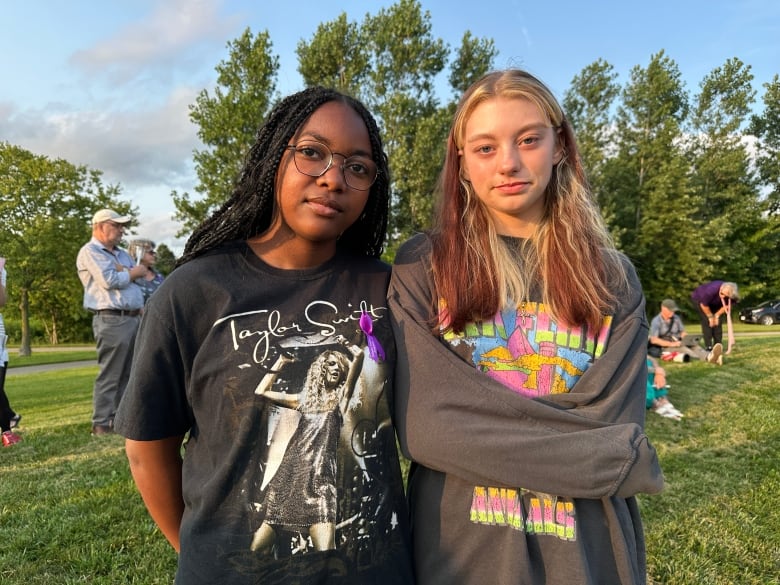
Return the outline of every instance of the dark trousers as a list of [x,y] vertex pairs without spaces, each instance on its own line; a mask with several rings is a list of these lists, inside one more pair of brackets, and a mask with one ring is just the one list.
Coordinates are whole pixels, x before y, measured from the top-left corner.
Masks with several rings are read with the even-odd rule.
[[716,326],[712,327],[710,326],[709,319],[697,303],[697,310],[699,314],[705,347],[708,351],[711,350],[714,343],[722,343],[722,326],[720,322],[720,317],[718,317],[718,322]]
[[7,366],[7,361],[0,366],[0,429],[3,432],[10,430],[10,421],[16,414],[11,407],[6,393],[4,389]]

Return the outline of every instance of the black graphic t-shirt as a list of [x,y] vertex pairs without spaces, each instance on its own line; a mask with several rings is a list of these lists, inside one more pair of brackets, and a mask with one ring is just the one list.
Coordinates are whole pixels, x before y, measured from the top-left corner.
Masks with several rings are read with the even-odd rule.
[[139,333],[132,375],[116,419],[117,430],[133,440],[153,440],[187,433],[182,481],[185,502],[177,583],[264,584],[323,583],[412,584],[406,507],[390,411],[395,350],[385,299],[390,267],[370,259],[340,256],[313,270],[276,270],[259,260],[244,243],[234,243],[183,265],[169,276],[148,303]]

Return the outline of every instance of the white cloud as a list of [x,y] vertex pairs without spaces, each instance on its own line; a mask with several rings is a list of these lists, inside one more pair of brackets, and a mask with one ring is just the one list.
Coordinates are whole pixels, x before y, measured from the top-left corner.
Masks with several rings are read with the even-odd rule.
[[143,110],[122,111],[99,109],[53,112],[48,108],[41,110],[28,110],[0,119],[0,133],[9,141],[33,152],[55,158],[63,158],[75,164],[83,164],[102,171],[110,181],[131,185],[154,183],[168,183],[176,185],[190,185],[192,180],[191,151],[199,145],[195,126],[189,120],[188,104],[194,103],[198,90],[190,88],[178,88],[172,92],[162,106]]
[[78,51],[71,56],[70,63],[88,74],[95,75],[107,75],[113,83],[124,83],[149,70],[168,68],[174,61],[180,63],[185,53],[205,41],[224,41],[235,28],[235,18],[222,19],[217,12],[222,0],[158,0],[154,9],[145,20],[130,23],[115,34],[87,49]]

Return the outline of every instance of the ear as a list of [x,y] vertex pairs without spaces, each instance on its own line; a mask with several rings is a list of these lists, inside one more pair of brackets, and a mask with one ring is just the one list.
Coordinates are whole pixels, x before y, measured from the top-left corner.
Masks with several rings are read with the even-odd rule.
[[565,150],[562,140],[562,130],[560,127],[556,129],[556,135],[555,139],[556,141],[556,145],[553,158],[553,165],[557,165],[563,159]]
[[461,178],[467,181],[470,181],[468,170],[464,163],[463,150],[458,150],[459,162],[459,167],[460,171],[459,172]]

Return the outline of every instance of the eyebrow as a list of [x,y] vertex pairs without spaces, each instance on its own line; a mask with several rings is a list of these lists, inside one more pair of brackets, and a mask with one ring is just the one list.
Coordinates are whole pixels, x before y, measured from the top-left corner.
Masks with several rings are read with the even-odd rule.
[[[515,135],[521,135],[530,131],[538,131],[546,129],[552,129],[552,126],[547,125],[539,123],[541,124],[530,124],[519,128]],[[472,135],[473,136],[466,137],[465,142],[470,143],[481,140],[488,139],[496,139],[493,133],[485,132]]]

